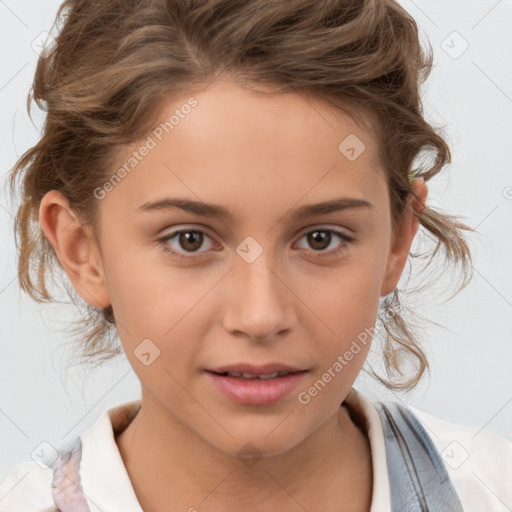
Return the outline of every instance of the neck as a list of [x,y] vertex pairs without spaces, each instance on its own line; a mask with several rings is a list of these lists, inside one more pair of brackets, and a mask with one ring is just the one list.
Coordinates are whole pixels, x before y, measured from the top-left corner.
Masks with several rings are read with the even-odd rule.
[[145,512],[167,509],[171,503],[174,510],[195,510],[226,511],[248,509],[253,511],[278,510],[286,511],[309,510],[340,511],[340,504],[348,505],[343,510],[369,511],[372,491],[372,471],[370,445],[367,437],[353,421],[346,407],[342,407],[312,434],[292,449],[278,455],[244,459],[219,451],[171,416],[160,411],[159,407],[143,397],[141,410],[127,428],[117,436],[116,441],[140,504]]

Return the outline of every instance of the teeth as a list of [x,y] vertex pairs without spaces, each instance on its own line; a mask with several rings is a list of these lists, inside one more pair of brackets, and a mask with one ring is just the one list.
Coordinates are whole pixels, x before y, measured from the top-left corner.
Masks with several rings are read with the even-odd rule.
[[243,378],[250,379],[258,378],[260,376],[248,373],[242,373],[241,375]]
[[232,372],[228,372],[227,375],[234,377],[241,377],[247,379],[253,379],[257,378],[265,380],[275,378],[279,376],[286,375],[289,373],[287,372],[277,372],[270,374],[260,375],[256,375],[248,373]]
[[275,373],[266,375],[262,375],[258,377],[261,379],[269,379],[277,377],[279,372],[275,372]]

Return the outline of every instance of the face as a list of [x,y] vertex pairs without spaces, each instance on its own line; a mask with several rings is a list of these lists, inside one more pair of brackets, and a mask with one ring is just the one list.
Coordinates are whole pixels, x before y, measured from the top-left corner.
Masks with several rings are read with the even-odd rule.
[[[372,340],[363,334],[375,324],[380,297],[394,290],[409,248],[392,247],[389,197],[383,169],[379,167],[375,134],[325,102],[295,94],[265,95],[245,90],[230,81],[218,81],[199,93],[170,101],[162,113],[162,124],[178,110],[171,129],[156,129],[143,140],[120,152],[114,172],[138,152],[119,182],[99,190],[101,268],[105,293],[114,311],[123,348],[142,385],[144,406],[224,452],[234,454],[249,440],[265,455],[281,453],[300,443],[334,416],[362,367]],[[290,375],[257,380],[215,375],[212,370],[239,364],[287,366]],[[213,204],[226,214],[208,212],[185,201]],[[328,202],[330,207],[305,208]],[[270,367],[260,373],[272,373],[277,369]]]

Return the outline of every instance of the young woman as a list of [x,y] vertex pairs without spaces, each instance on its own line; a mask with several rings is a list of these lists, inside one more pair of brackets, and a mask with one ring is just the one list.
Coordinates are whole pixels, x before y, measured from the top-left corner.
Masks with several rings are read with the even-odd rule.
[[[419,89],[433,62],[420,46],[416,22],[395,1],[155,0],[66,0],[57,15],[63,25],[55,42],[39,60],[33,87],[33,99],[48,112],[42,139],[19,159],[12,173],[13,192],[20,180],[22,199],[16,226],[20,252],[19,275],[21,287],[37,300],[53,300],[45,281],[54,263],[63,270],[87,309],[80,349],[85,360],[104,360],[124,352],[141,383],[141,398],[104,411],[94,426],[67,445],[14,468],[0,488],[0,511],[287,511],[479,511],[512,508],[512,493],[506,482],[512,473],[512,444],[500,436],[447,422],[396,403],[373,403],[352,387],[368,356],[377,320],[387,333],[383,352],[388,378],[374,375],[392,389],[413,389],[429,365],[400,302],[397,287],[420,224],[436,238],[467,279],[472,258],[462,232],[471,228],[427,206],[427,183],[451,158],[446,141],[423,119]],[[414,167],[418,157],[426,148],[436,153],[434,164]],[[408,358],[416,364],[417,372],[409,375],[402,370]]]

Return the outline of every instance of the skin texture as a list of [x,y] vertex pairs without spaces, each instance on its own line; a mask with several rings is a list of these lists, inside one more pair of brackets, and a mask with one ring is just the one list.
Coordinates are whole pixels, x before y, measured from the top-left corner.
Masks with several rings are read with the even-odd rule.
[[[420,208],[427,198],[427,186],[421,179],[412,183],[419,200],[412,197],[393,246],[389,200],[384,172],[379,166],[375,134],[323,101],[294,94],[264,96],[242,88],[228,80],[218,80],[194,96],[198,103],[100,203],[99,247],[93,242],[89,226],[81,226],[65,196],[54,190],[44,196],[40,210],[40,222],[78,294],[98,308],[112,304],[125,354],[141,382],[142,409],[135,419],[116,440],[138,498],[145,511],[167,510],[171,503],[176,510],[335,510],[365,511],[371,507],[372,467],[368,440],[341,405],[361,369],[369,349],[369,342],[306,406],[298,401],[298,394],[314,384],[363,331],[375,324],[380,297],[391,293],[397,284],[419,225],[411,207]],[[238,362],[279,362],[309,370],[299,387],[277,403],[264,406],[238,405],[212,387],[203,369]],[[136,211],[145,202],[172,196],[218,204],[233,210],[234,222],[175,210]],[[374,207],[339,211],[293,220],[291,212],[299,207],[343,196],[365,199]],[[202,246],[181,245],[178,237],[159,243],[158,238],[181,228],[205,232]],[[352,162],[337,147],[352,133],[365,144],[365,150]],[[235,251],[249,235],[262,247],[262,253],[250,264]],[[135,353],[145,338],[159,348],[161,354],[146,367]],[[335,235],[318,245],[306,234],[319,229],[337,229],[354,238],[348,242]],[[251,468],[241,462],[236,453],[249,441],[262,456]],[[170,100],[161,114],[165,121],[189,96]],[[141,144],[135,144],[118,155],[120,167]],[[190,259],[179,259],[163,251],[165,245]]]

